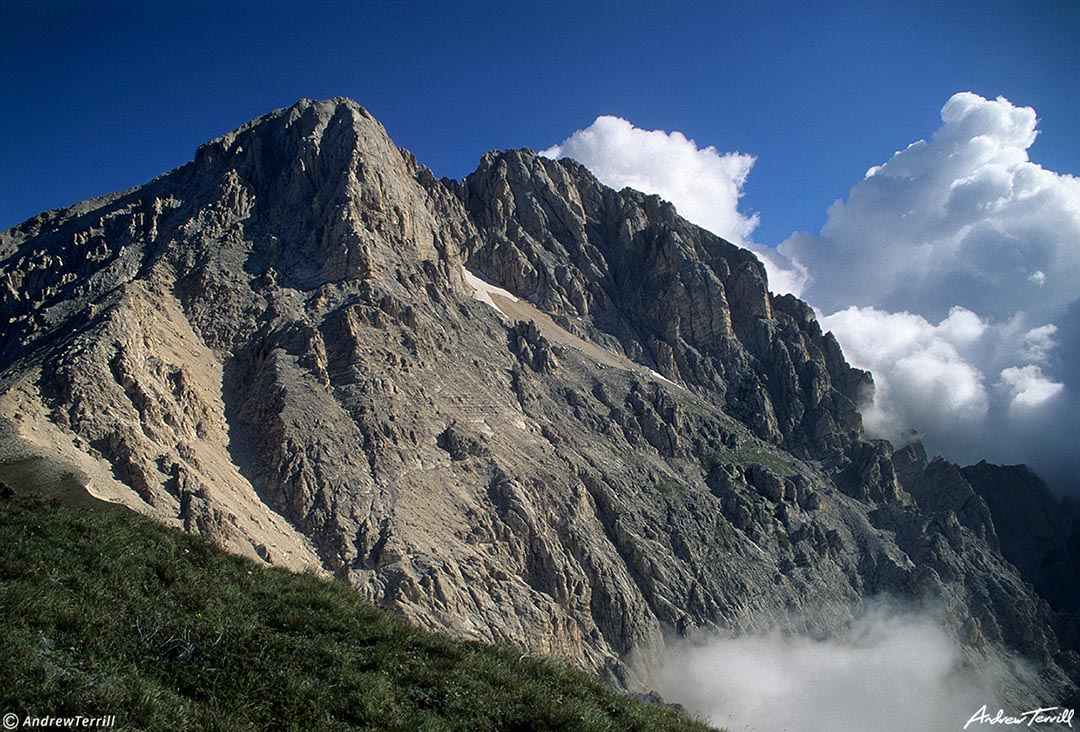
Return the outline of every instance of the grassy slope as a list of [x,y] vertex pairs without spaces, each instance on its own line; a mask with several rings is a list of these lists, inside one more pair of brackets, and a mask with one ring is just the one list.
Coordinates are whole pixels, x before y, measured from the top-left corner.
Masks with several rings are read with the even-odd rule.
[[92,509],[57,506],[34,498],[0,498],[0,711],[35,715],[116,714],[118,729],[181,730],[707,730],[665,709],[642,705],[557,662],[526,658],[507,648],[465,643],[421,630],[363,602],[344,584],[269,568],[224,553],[204,540],[173,531],[121,508]]

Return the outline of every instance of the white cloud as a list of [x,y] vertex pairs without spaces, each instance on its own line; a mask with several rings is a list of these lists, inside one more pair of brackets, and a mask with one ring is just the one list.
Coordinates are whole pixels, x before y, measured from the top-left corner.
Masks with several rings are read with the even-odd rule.
[[929,141],[919,140],[870,171],[850,192],[846,201],[834,202],[820,236],[798,233],[779,246],[782,253],[806,266],[813,276],[804,293],[813,304],[829,313],[853,305],[922,313],[936,319],[958,304],[994,321],[1006,321],[1020,311],[1032,327],[1049,321],[1080,294],[1080,179],[1046,170],[1028,160],[1027,149],[1037,136],[1035,111],[1000,98],[990,101],[968,92],[954,95],[942,109],[942,125]]
[[1005,684],[1014,679],[1001,658],[981,659],[977,671],[965,669],[959,644],[929,616],[899,612],[881,605],[857,618],[846,632],[822,641],[804,634],[785,634],[778,631],[715,639],[697,646],[677,644],[669,649],[664,667],[656,680],[658,691],[669,701],[678,702],[728,729],[779,732],[786,730],[874,730],[878,732],[906,732],[910,730],[958,730],[982,704],[995,703]]
[[787,259],[775,249],[752,242],[745,242],[744,246],[754,252],[765,267],[770,291],[779,294],[792,294],[800,298],[812,276],[809,269],[796,260]]
[[1075,462],[1076,414],[1069,406],[1071,395],[1064,381],[1045,372],[1049,353],[1056,348],[1054,325],[1018,332],[1014,323],[990,324],[964,308],[955,307],[938,324],[910,312],[893,313],[870,307],[853,307],[828,315],[819,315],[822,327],[836,334],[850,363],[873,372],[877,388],[874,403],[862,406],[866,431],[900,445],[913,427],[932,451],[944,453],[950,459],[964,463],[987,459],[1005,463],[1028,462],[1067,491]]
[[1011,367],[1001,370],[999,386],[1003,387],[1008,395],[1010,412],[1026,415],[1031,412],[1038,409],[1061,394],[1065,385],[1049,380],[1038,365],[1028,365],[1023,367]]
[[920,431],[929,448],[957,461],[1028,462],[1050,477],[1080,473],[1080,459],[1075,454],[1076,410],[1069,407],[1077,388],[1066,370],[1077,354],[1064,352],[1059,344],[1060,328],[1080,297],[1080,179],[1044,169],[1028,159],[1027,150],[1037,137],[1035,111],[1000,98],[991,101],[968,92],[954,95],[941,110],[942,124],[930,139],[915,142],[883,164],[871,168],[844,200],[834,203],[819,237],[797,232],[779,247],[780,254],[809,271],[802,295],[827,314],[822,325],[834,331],[850,361],[873,371],[879,386],[874,405],[866,409],[866,424],[870,432],[893,439],[909,427]]
[[1045,362],[1056,346],[1055,335],[1058,330],[1056,325],[1050,324],[1034,328],[1023,335],[1020,354],[1022,359],[1032,362]]
[[864,409],[865,424],[870,433],[901,442],[906,431],[915,425],[930,441],[956,430],[969,431],[980,428],[988,413],[990,402],[982,372],[970,362],[971,354],[979,351],[988,326],[974,312],[955,306],[946,318],[935,325],[919,315],[907,312],[891,313],[869,307],[851,307],[821,318],[822,327],[833,332],[844,347],[846,356],[852,363],[873,373],[877,384],[877,399]]
[[743,186],[755,161],[755,156],[736,152],[722,153],[712,146],[701,148],[678,131],[643,130],[616,116],[599,116],[589,127],[577,131],[560,144],[542,151],[540,155],[554,159],[570,157],[585,165],[600,181],[617,190],[628,187],[650,194],[656,194],[673,203],[683,217],[735,243],[745,243],[759,222],[757,214],[746,216],[737,209]]

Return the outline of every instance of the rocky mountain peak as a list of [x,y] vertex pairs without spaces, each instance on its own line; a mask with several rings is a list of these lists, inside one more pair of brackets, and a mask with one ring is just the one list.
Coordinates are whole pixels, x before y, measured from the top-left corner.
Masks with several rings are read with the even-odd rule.
[[685,221],[659,197],[604,187],[582,165],[521,150],[488,153],[465,181],[440,181],[391,141],[377,121],[351,100],[300,101],[200,147],[193,161],[138,188],[41,215],[0,235],[0,433],[6,436],[4,466],[43,465],[92,496],[123,503],[270,563],[332,572],[370,599],[431,627],[565,658],[625,686],[638,686],[669,635],[766,626],[778,616],[825,607],[838,627],[861,600],[879,593],[940,600],[973,657],[994,647],[1018,650],[1042,664],[1041,688],[1068,689],[1068,663],[1045,605],[1001,554],[992,516],[960,470],[864,437],[857,405],[873,385],[868,374],[852,368],[804,302],[770,293],[764,269],[754,255]]
[[[107,200],[104,207],[87,213],[82,206],[43,215],[1,235],[0,250],[11,263],[5,270],[7,285],[0,294],[8,322],[3,342],[7,352],[19,341],[31,340],[87,308],[93,300],[137,277],[158,274],[177,281],[178,296],[206,295],[210,279],[228,277],[249,298],[267,284],[308,292],[348,280],[374,280],[396,287],[399,273],[435,268],[439,287],[461,286],[457,253],[462,217],[438,221],[433,200],[415,179],[425,173],[411,156],[393,145],[382,126],[354,101],[335,99],[321,102],[304,100],[258,119],[197,149],[194,161],[138,189]],[[227,313],[245,307],[233,299],[234,288],[221,288]],[[234,337],[245,338],[251,331],[242,328]],[[207,323],[208,330],[220,330],[218,323]]]
[[822,334],[808,305],[792,297],[775,298],[769,293],[764,268],[753,254],[683,220],[669,202],[628,189],[617,192],[600,184],[583,166],[571,160],[551,161],[524,149],[484,155],[478,170],[466,178],[457,191],[477,226],[488,234],[466,252],[470,265],[559,317],[564,324],[656,370],[666,378],[710,394],[765,438],[811,454],[827,452],[842,460],[832,439],[851,440],[862,432],[856,405],[873,386],[868,374],[850,368],[832,336]]

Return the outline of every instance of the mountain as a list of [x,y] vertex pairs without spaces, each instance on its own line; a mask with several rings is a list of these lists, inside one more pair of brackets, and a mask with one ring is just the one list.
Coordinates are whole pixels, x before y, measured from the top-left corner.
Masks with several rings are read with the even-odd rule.
[[138,188],[40,215],[0,235],[0,428],[5,434],[1,470],[64,476],[70,491],[119,502],[265,562],[292,568],[314,567],[348,581],[362,596],[429,627],[565,659],[627,688],[640,688],[671,636],[767,627],[779,617],[815,616],[820,634],[840,629],[866,599],[886,594],[937,607],[974,662],[1002,653],[1018,654],[1036,669],[1009,692],[1022,699],[1059,699],[1076,693],[1077,657],[1055,633],[1053,611],[1007,555],[987,499],[957,466],[865,437],[857,405],[873,392],[871,376],[852,367],[803,301],[770,294],[764,269],[753,255],[683,220],[668,202],[631,190],[611,191],[573,160],[551,161],[526,150],[488,153],[464,181],[439,180],[390,140],[379,123],[352,100],[300,101],[200,147],[193,161]]

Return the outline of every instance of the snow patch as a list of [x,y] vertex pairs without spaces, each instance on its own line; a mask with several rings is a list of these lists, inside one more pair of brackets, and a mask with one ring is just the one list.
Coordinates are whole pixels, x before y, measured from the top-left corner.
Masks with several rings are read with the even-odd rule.
[[463,266],[463,271],[466,283],[472,288],[473,292],[472,294],[473,298],[488,305],[505,317],[505,313],[501,310],[490,295],[496,295],[507,299],[513,302],[517,302],[518,298],[510,292],[491,283],[483,279]]
[[649,368],[649,372],[651,376],[658,380],[674,386],[679,386],[656,371]]

